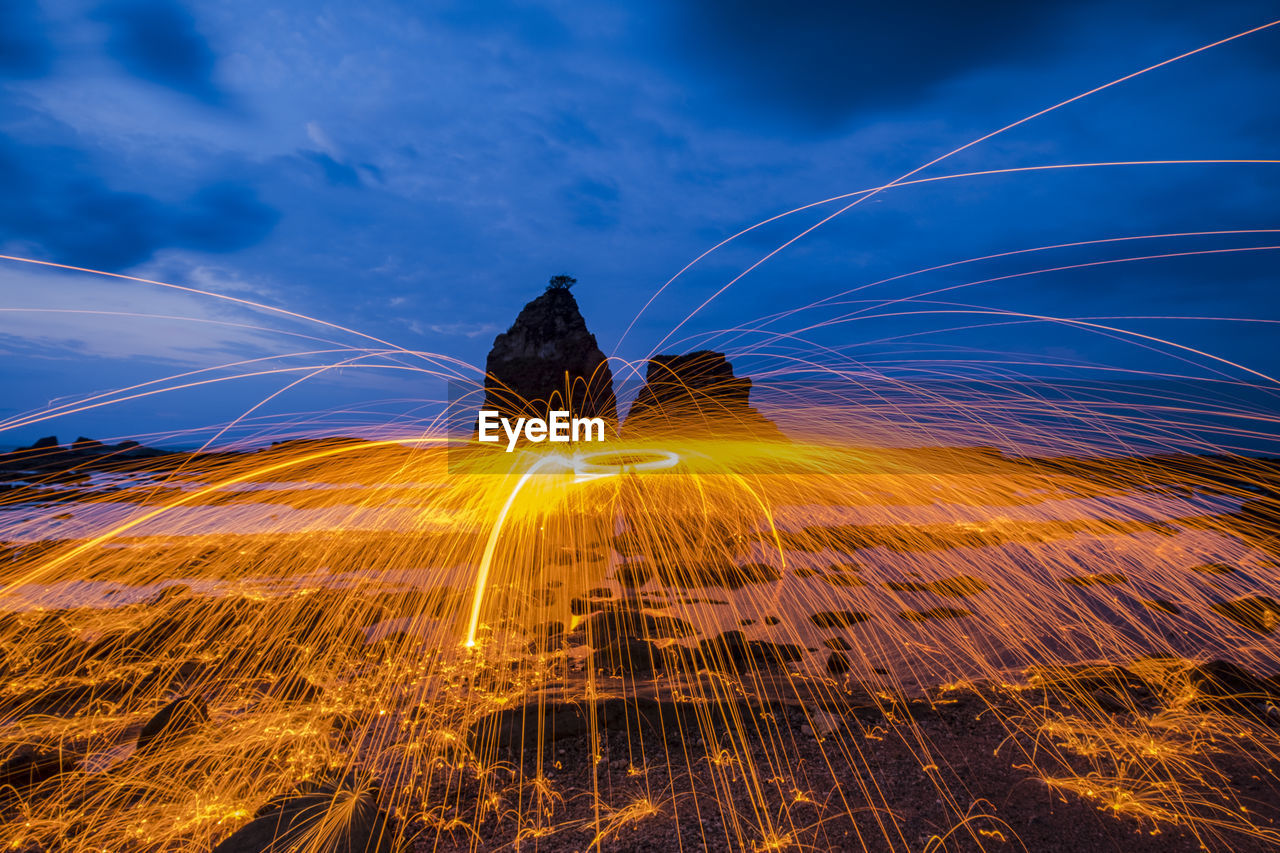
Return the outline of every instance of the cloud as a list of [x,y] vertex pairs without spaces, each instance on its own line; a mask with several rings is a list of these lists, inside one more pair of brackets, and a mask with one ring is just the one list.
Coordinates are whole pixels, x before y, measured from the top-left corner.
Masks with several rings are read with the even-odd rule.
[[[795,121],[804,129],[819,132],[839,130],[855,115],[905,110],[920,104],[949,82],[988,68],[1038,64],[1112,27],[1124,32],[1134,23],[1154,33],[1172,28],[1195,34],[1183,48],[1274,19],[1265,0],[1226,0],[1210,5],[1164,0],[1128,0],[1122,3],[1004,0],[970,3],[939,0],[911,3],[859,3],[846,0],[814,0],[804,3],[779,3],[774,0],[666,0],[660,28],[652,33],[662,61],[694,71],[696,88],[711,90],[702,104],[710,114],[743,105],[767,118]],[[1264,51],[1255,39],[1239,49]]]
[[912,106],[947,80],[966,71],[1044,53],[1056,44],[1052,23],[1064,2],[1025,3],[1020,0],[992,0],[982,3],[957,3],[944,0],[922,3],[852,3],[841,0],[817,0],[807,3],[778,3],[771,0],[672,0],[668,12],[676,21],[662,32],[670,34],[672,57],[710,76],[718,91],[732,99],[823,129],[839,125],[859,109]]
[[350,163],[342,151],[318,122],[312,121],[305,125],[307,136],[318,150],[300,150],[298,156],[302,159],[318,167],[329,185],[337,187],[358,187],[364,184],[359,169],[365,169],[375,180],[380,182],[382,178],[381,171],[372,164],[362,164],[358,167]]
[[82,363],[86,358],[135,359],[185,366],[207,366],[272,352],[314,348],[313,343],[244,326],[272,327],[280,324],[272,316],[219,300],[151,285],[88,275],[39,270],[7,262],[0,266],[0,287],[6,295],[0,310],[0,341],[6,350],[30,358],[70,358]]
[[44,36],[37,3],[32,0],[4,0],[0,5],[0,77],[29,78],[39,77],[48,73],[52,65],[53,48]]
[[56,262],[115,272],[147,261],[160,248],[180,248],[210,252],[230,252],[259,242],[272,230],[280,214],[260,200],[251,186],[230,181],[215,182],[199,189],[183,202],[169,203],[144,194],[113,189],[93,171],[85,154],[69,147],[26,145],[0,137],[0,183],[9,190],[0,196],[0,241],[30,248]]
[[317,122],[312,121],[305,124],[305,129],[308,137],[319,150],[335,158],[339,157],[340,153],[336,146],[321,125]]
[[439,324],[425,324],[415,320],[403,321],[413,333],[421,335],[434,334],[448,336],[459,336],[471,339],[494,334],[499,331],[499,327],[492,323],[475,323],[459,322]]
[[213,79],[218,57],[197,29],[193,18],[183,7],[169,0],[114,0],[99,7],[94,16],[108,25],[111,30],[106,50],[128,71],[138,77],[172,89],[212,106],[225,105],[227,96]]

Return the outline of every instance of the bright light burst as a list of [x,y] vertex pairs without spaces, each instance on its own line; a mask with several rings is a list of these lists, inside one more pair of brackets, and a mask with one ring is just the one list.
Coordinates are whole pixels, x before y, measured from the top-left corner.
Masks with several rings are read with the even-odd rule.
[[[656,826],[679,849],[1012,849],[1023,833],[985,793],[985,772],[1034,787],[1040,808],[1081,802],[1138,833],[1181,833],[1214,850],[1278,846],[1276,671],[1278,468],[1234,451],[1275,434],[1273,414],[1236,404],[1235,392],[1274,394],[1275,379],[1188,346],[1124,328],[1120,319],[1031,315],[937,298],[962,287],[1080,267],[1046,261],[1019,272],[875,300],[861,287],[700,339],[765,364],[760,405],[786,435],[624,435],[605,449],[488,454],[448,434],[447,419],[359,425],[369,440],[328,439],[306,419],[261,421],[257,404],[215,435],[281,439],[271,447],[100,462],[83,472],[44,467],[38,450],[12,464],[28,473],[0,496],[4,530],[0,679],[0,834],[12,850],[250,850],[253,833],[291,849],[608,849]],[[1017,354],[913,357],[909,372],[806,340],[807,333],[907,315],[939,323],[1033,323],[1119,339],[1163,356],[1166,371],[1079,364],[1051,397]],[[323,323],[301,351],[158,379],[11,418],[3,430],[250,376],[282,376],[289,386],[346,365],[484,386],[466,365]],[[1274,229],[1120,236],[1002,253],[1021,261],[1065,248],[1107,250],[1172,237],[1254,239],[1175,254],[1144,250],[1084,265],[1273,249]],[[897,182],[824,201],[852,203],[929,180],[912,171]],[[301,314],[233,300],[281,320],[310,321]],[[1142,164],[1051,164],[1044,169],[1136,167]],[[1110,380],[1108,396],[1092,395],[1098,373]]]

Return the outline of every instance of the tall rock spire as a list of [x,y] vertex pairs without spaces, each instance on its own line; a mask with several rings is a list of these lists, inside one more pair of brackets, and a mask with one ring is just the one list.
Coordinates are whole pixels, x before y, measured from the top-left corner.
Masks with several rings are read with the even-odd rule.
[[576,301],[562,277],[557,277],[543,294],[526,304],[510,328],[496,337],[486,362],[485,409],[497,409],[505,416],[545,416],[551,409],[564,409],[579,417],[604,417],[611,432],[616,428],[617,410],[611,369],[593,334],[589,331]]

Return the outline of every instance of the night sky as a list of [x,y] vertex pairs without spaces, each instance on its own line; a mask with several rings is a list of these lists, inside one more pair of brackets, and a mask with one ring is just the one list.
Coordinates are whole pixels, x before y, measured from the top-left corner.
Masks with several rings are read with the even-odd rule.
[[[711,255],[671,285],[622,337],[654,291],[710,246],[761,220],[819,200],[885,184],[974,139],[1121,76],[1280,18],[1275,1],[881,3],[652,0],[645,2],[324,2],[0,0],[0,253],[197,287],[310,315],[404,346],[481,365],[492,340],[555,273],[577,276],[576,297],[603,350],[630,360],[706,346],[732,349],[742,370],[769,371],[776,350],[760,334],[729,331],[890,276],[991,254],[1080,241],[1190,232],[1280,229],[1280,164],[1134,165],[968,177],[888,190],[851,209],[763,263],[664,340],[702,301],[764,256],[841,206],[828,203],[760,228]],[[1103,322],[1207,351],[1269,376],[1280,375],[1277,326],[1220,319],[1280,320],[1280,250],[1280,232],[1153,239],[1020,255],[898,279],[846,297],[877,302],[817,309],[769,328],[790,332],[862,307],[884,316],[804,331],[803,338],[888,372],[995,358],[1049,379],[1065,365],[1202,371],[1149,348],[1054,323],[991,324],[993,315],[946,313],[996,309]],[[329,347],[301,335],[360,340],[225,302],[127,281],[2,261],[0,267],[1,418],[9,419],[65,399],[230,362]],[[1040,117],[930,167],[916,178],[1026,166],[1144,160],[1280,160],[1280,25],[1166,66]],[[289,372],[165,395],[0,431],[0,447],[44,436],[124,438],[223,424],[300,376]],[[444,387],[408,370],[348,367],[301,383],[253,414],[306,419],[331,432],[428,413]],[[1025,275],[921,297],[954,285],[1071,264],[1206,250],[1245,249]],[[273,365],[317,364],[319,356],[299,356]]]

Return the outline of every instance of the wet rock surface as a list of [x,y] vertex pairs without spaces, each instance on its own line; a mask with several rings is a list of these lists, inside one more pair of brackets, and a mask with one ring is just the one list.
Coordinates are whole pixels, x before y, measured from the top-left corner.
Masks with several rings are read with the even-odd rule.
[[[767,741],[785,741],[790,762],[804,769],[786,786],[763,785],[759,801],[788,814],[790,844],[798,849],[833,850],[887,849],[873,808],[848,808],[844,802],[883,804],[910,849],[925,849],[941,827],[957,826],[961,811],[967,819],[941,849],[977,852],[1012,846],[1051,853],[1112,849],[1145,853],[1272,850],[1273,838],[1217,829],[1210,839],[1191,827],[1151,823],[1159,799],[1124,799],[1124,755],[1072,751],[1072,742],[1086,748],[1098,713],[1114,720],[1114,730],[1150,741],[1149,721],[1159,721],[1181,701],[1186,680],[1231,693],[1273,683],[1223,661],[1198,665],[1172,658],[1123,666],[1085,664],[1028,673],[1037,701],[1026,704],[1027,690],[981,683],[936,690],[918,699],[886,697],[878,688],[851,685],[804,704],[749,698],[729,701],[617,698],[594,703],[533,703],[484,717],[471,731],[471,744],[495,747],[529,779],[540,772],[562,801],[554,849],[585,849],[593,834],[574,829],[576,792],[605,791],[606,811],[646,799],[655,788],[676,794],[676,798],[653,798],[654,811],[618,827],[599,847],[611,851],[676,849],[693,836],[701,849],[730,851],[765,843],[759,829],[734,822],[734,804],[703,795],[699,809],[680,808],[680,792],[713,791],[719,774],[746,773],[753,762],[768,767]],[[1167,795],[1202,803],[1200,816],[1212,822],[1220,795],[1210,780],[1232,779],[1232,795],[1248,805],[1256,824],[1268,828],[1280,820],[1280,757],[1254,754],[1223,742],[1196,759],[1205,778],[1185,777]],[[1250,710],[1219,704],[1215,708],[1253,726],[1264,724]],[[431,850],[463,850],[476,841],[459,837],[431,844]],[[725,751],[745,732],[758,744],[744,752]],[[938,793],[964,791],[964,801],[952,812]],[[1176,756],[1180,736],[1163,733],[1174,740],[1166,747]],[[876,783],[870,794],[861,787],[870,772]],[[929,762],[921,762],[917,749],[928,743]],[[1113,802],[1109,774],[1120,775]],[[1164,673],[1151,682],[1136,670]]]

